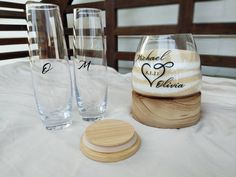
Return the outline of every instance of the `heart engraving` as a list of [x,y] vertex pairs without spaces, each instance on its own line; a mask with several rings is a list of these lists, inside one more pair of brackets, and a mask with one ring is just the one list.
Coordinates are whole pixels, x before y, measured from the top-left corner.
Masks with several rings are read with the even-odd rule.
[[[153,67],[148,63],[144,63],[141,68],[142,75],[146,78],[150,85],[151,88],[153,84],[157,79],[158,79],[162,77],[165,73],[166,72],[166,68],[171,68],[175,65],[174,64],[173,62],[167,62],[163,64],[161,63],[157,63],[153,65]],[[154,74],[158,76],[155,79],[151,80],[146,74],[144,70],[145,68],[154,69],[156,71],[158,71],[159,74]],[[158,72],[154,72],[156,73]]]

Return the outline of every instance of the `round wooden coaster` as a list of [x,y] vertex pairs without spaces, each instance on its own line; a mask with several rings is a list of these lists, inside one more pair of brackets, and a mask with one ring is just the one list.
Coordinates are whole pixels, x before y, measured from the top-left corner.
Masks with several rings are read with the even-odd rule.
[[96,122],[88,127],[85,132],[86,139],[91,143],[98,146],[102,146],[109,147],[118,146],[126,143],[131,140],[132,137],[134,136],[135,132],[134,128],[129,124],[125,122],[120,120],[115,120],[109,119],[107,120],[103,120]]
[[89,126],[86,130],[84,134],[81,139],[80,146],[81,151],[89,158],[97,161],[106,162],[114,162],[122,160],[127,158],[134,154],[138,150],[140,146],[141,141],[139,137],[132,126],[124,121],[117,120],[113,120],[102,120],[94,123]]
[[196,94],[187,97],[177,98],[160,98],[146,97],[139,94],[133,91],[132,94],[132,113],[134,118],[138,121],[146,125],[154,127],[163,128],[181,128],[193,125],[197,123],[200,119],[201,96],[200,92]]

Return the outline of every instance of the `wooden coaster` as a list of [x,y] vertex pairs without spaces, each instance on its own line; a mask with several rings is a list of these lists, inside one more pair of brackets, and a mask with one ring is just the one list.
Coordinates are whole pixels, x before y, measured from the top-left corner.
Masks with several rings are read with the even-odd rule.
[[138,121],[146,125],[154,127],[163,128],[181,128],[193,125],[197,123],[200,119],[201,96],[200,92],[196,94],[187,97],[177,98],[160,98],[146,97],[139,94],[133,91],[132,94],[132,113],[134,118]]
[[127,158],[131,156],[139,149],[141,141],[139,137],[132,126],[124,121],[117,120],[113,120],[102,120],[94,123],[87,128],[84,134],[81,139],[80,148],[83,153],[88,157],[93,160],[104,162],[114,162],[122,160]]

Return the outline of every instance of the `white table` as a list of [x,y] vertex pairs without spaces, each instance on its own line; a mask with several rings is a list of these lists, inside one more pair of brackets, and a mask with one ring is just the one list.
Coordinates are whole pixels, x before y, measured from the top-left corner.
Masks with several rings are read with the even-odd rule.
[[130,74],[124,75],[119,74],[110,69],[109,72],[109,95],[107,117],[117,119],[125,120],[134,126],[142,139],[142,144],[140,150],[133,156],[126,160],[115,163],[101,163],[93,161],[87,158],[81,153],[79,148],[80,138],[85,129],[90,123],[82,121],[74,105],[73,114],[73,125],[67,129],[62,131],[52,132],[48,131],[43,127],[36,109],[32,89],[29,62],[18,62],[0,66],[0,177],[214,177],[235,177],[236,173],[236,80],[219,78],[203,77],[202,100],[202,120],[196,125],[188,128],[178,129],[161,129],[148,127],[139,123],[133,119],[130,113],[131,97],[131,87]]

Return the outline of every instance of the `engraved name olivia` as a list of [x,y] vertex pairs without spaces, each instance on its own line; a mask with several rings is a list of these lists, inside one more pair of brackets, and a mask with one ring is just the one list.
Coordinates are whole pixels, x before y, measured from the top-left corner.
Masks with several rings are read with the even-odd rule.
[[[168,78],[167,80],[161,80],[161,78],[165,75],[167,70],[175,66],[174,62],[170,61],[165,62],[164,60],[166,60],[170,58],[171,49],[165,52],[160,56],[151,56],[154,51],[152,50],[147,56],[139,55],[137,57],[136,61],[140,60],[141,61],[157,61],[156,63],[152,65],[148,62],[143,63],[141,67],[141,72],[142,74],[148,82],[151,88],[152,87],[161,88],[159,87],[168,88],[183,88],[185,85],[182,83],[176,82],[174,77],[173,76]],[[153,79],[151,79],[150,76],[157,76]]]

